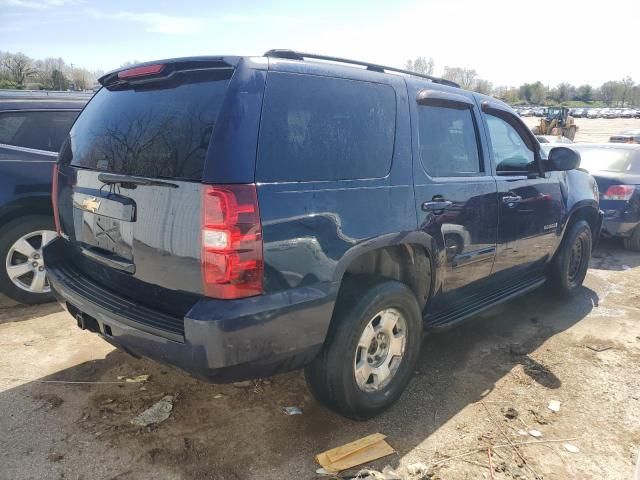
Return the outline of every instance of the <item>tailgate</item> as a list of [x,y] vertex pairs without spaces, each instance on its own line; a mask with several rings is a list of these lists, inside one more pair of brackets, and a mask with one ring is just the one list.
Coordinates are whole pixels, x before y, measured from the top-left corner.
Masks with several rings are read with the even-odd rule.
[[149,78],[124,81],[114,74],[107,75],[104,86],[89,103],[76,122],[61,153],[59,170],[58,205],[62,233],[68,240],[74,255],[70,256],[76,268],[95,282],[147,305],[164,306],[167,311],[183,315],[203,291],[201,267],[201,216],[202,174],[209,143],[233,70],[215,62],[196,65],[167,64]]

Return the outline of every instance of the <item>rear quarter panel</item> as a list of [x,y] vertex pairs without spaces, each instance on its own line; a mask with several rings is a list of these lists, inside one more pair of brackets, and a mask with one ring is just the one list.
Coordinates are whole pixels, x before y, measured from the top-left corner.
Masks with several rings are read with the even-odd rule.
[[272,60],[270,69],[280,72],[327,76],[384,83],[392,86],[396,94],[397,108],[395,142],[391,170],[385,178],[348,180],[275,183],[261,183],[258,188],[264,243],[265,273],[265,291],[275,292],[303,286],[316,286],[328,292],[336,293],[342,274],[351,260],[367,250],[386,244],[401,244],[417,227],[412,179],[410,125],[406,86],[403,79],[354,69],[303,62],[292,62],[284,60]]

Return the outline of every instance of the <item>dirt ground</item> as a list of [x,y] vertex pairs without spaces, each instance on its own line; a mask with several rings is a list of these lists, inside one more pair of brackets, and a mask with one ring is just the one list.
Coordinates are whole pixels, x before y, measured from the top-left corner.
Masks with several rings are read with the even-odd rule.
[[[308,394],[301,373],[284,374],[243,388],[205,384],[178,371],[115,350],[95,335],[78,329],[71,318],[56,305],[4,308],[0,313],[0,479],[306,479],[315,477],[314,454],[375,432],[384,433],[398,453],[369,465],[380,470],[388,464],[404,478],[431,478],[407,473],[407,467],[421,461],[440,479],[489,478],[487,447],[493,446],[494,478],[534,478],[536,474],[548,479],[628,479],[632,474],[640,440],[640,255],[622,250],[616,242],[606,242],[596,252],[584,289],[572,301],[559,301],[547,287],[497,308],[453,330],[427,337],[417,371],[406,393],[395,407],[374,421],[350,422],[318,406]],[[170,419],[150,430],[133,426],[130,420],[168,393],[176,396]],[[120,377],[150,374],[146,383],[128,383]],[[301,406],[303,415],[285,416],[282,406]],[[547,408],[551,399],[562,402],[557,414]],[[518,431],[538,430],[543,436],[536,438]],[[578,454],[566,451],[565,442],[579,448]],[[455,459],[451,457],[477,449],[477,453]],[[114,383],[68,384],[49,381]]]
[[[367,465],[380,471],[389,464],[401,478],[490,479],[488,447],[497,479],[631,479],[640,442],[640,255],[624,251],[616,241],[606,241],[596,250],[584,288],[572,301],[559,301],[547,287],[494,309],[451,331],[427,336],[415,376],[403,397],[392,409],[375,420],[354,423],[324,409],[311,398],[299,371],[256,382],[244,387],[206,384],[175,370],[146,360],[137,360],[115,349],[95,335],[78,330],[73,319],[55,304],[26,308],[0,301],[0,480],[11,479],[141,479],[308,479],[316,477],[315,454],[376,432],[384,433],[398,453]],[[167,421],[153,428],[138,428],[129,421],[166,395],[175,395],[173,409]],[[594,136],[606,125],[607,134],[640,125],[640,120],[578,120],[584,140],[600,140]],[[285,405],[302,407],[303,415],[287,416],[281,410]],[[125,379],[144,374],[151,375],[145,383],[128,383]],[[547,407],[551,399],[562,402],[557,414]],[[577,447],[578,453],[568,452],[565,444]],[[537,438],[525,432],[539,430]]]

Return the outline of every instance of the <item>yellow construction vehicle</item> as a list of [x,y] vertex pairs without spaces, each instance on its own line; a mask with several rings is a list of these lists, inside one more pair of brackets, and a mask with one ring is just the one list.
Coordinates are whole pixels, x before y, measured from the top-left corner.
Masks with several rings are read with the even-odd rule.
[[573,117],[569,113],[569,109],[566,107],[549,107],[545,109],[544,114],[540,121],[539,125],[533,127],[532,131],[536,135],[549,135],[565,137],[573,141],[577,132],[578,128]]

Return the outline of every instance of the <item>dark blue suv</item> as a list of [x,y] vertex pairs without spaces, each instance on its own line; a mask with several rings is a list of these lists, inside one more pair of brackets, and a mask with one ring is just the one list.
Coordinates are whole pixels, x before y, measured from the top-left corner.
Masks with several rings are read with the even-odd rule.
[[126,351],[168,363],[216,383],[244,379],[305,367],[309,387],[320,402],[350,418],[369,418],[391,405],[407,386],[419,353],[423,331],[448,327],[484,309],[552,281],[560,292],[571,293],[581,286],[601,224],[597,187],[590,175],[577,169],[580,155],[560,146],[543,155],[534,136],[508,106],[494,99],[463,90],[442,79],[415,76],[378,65],[280,50],[258,57],[210,57],[175,59],[143,64],[104,75],[101,88],[80,115],[60,153],[53,197],[60,238],[45,248],[52,287],[79,326],[95,332]]

